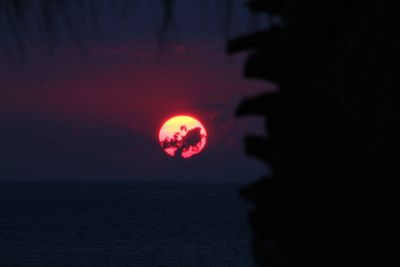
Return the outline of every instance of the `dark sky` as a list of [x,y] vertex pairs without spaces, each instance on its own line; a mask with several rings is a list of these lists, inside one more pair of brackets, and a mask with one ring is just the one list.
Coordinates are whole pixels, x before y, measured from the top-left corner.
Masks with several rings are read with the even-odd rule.
[[[18,26],[18,34],[23,38],[24,51],[18,50],[11,29],[3,24],[6,34],[1,39],[3,47],[0,51],[0,180],[7,181],[33,180],[58,181],[114,181],[133,182],[138,181],[167,182],[243,182],[255,179],[265,171],[262,164],[244,155],[242,140],[244,133],[263,133],[262,120],[236,120],[232,115],[240,99],[269,89],[266,84],[247,81],[242,77],[243,57],[228,57],[224,50],[225,44],[224,21],[220,11],[213,1],[177,1],[175,18],[161,49],[158,45],[162,23],[162,12],[158,1],[146,1],[142,0],[129,7],[117,8],[105,0],[103,6],[97,6],[98,25],[93,27],[91,19],[83,18],[87,12],[75,6],[66,6],[72,23],[68,25],[60,14],[56,13],[54,35],[48,35],[41,24],[34,24],[33,15],[27,15],[25,20],[32,23],[28,29],[22,24]],[[162,123],[170,116],[183,113],[194,115],[204,123],[208,132],[207,146],[201,154],[188,160],[178,160],[167,156],[158,145],[157,135]],[[244,8],[238,5],[234,8],[230,37],[245,32],[248,26],[248,18]]]

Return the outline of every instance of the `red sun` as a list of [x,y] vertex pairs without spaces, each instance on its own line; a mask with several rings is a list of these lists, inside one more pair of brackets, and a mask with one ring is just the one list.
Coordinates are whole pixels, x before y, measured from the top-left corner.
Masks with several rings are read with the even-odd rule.
[[202,124],[196,119],[192,117],[188,116],[176,116],[167,120],[162,126],[159,132],[159,141],[162,148],[169,156],[176,157],[189,158],[201,152],[204,148],[206,143],[207,135],[206,130]]

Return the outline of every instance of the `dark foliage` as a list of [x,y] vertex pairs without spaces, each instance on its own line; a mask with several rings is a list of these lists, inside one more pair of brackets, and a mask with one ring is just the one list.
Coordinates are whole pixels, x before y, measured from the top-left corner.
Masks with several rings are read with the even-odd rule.
[[399,221],[394,214],[399,208],[398,159],[400,126],[399,55],[400,45],[397,36],[398,16],[391,1],[340,1],[253,0],[247,5],[255,13],[273,12],[281,15],[286,27],[256,33],[231,41],[228,46],[229,53],[246,49],[253,51],[245,65],[245,77],[274,81],[280,86],[280,92],[245,100],[237,110],[238,116],[259,115],[265,117],[268,134],[267,138],[251,136],[246,139],[246,146],[249,154],[269,163],[273,171],[272,177],[265,177],[241,190],[242,195],[254,205],[249,217],[253,235],[252,242],[254,255],[259,266],[389,266],[399,266]]
[[[47,47],[51,52],[57,43],[58,36],[61,31],[65,31],[75,42],[76,46],[80,49],[84,49],[84,45],[81,40],[80,31],[83,26],[91,27],[95,33],[101,19],[101,10],[106,7],[109,12],[113,12],[122,19],[135,16],[135,11],[141,12],[137,8],[137,0],[114,0],[110,1],[102,0],[37,0],[33,1],[25,0],[0,0],[0,31],[8,33],[0,37],[0,45],[8,51],[15,47],[19,48],[19,52],[23,53],[27,44],[32,40],[25,40],[26,32],[35,37]],[[176,27],[175,18],[180,14],[175,14],[175,7],[178,0],[157,0],[162,10],[162,17],[157,36],[159,43],[159,48],[161,48],[166,40],[170,29]],[[209,5],[208,1],[215,2],[214,6],[219,12],[221,19],[220,23],[225,34],[228,34],[232,19],[234,0],[190,0],[201,2],[205,7]],[[154,17],[158,15],[155,9],[154,14],[149,14],[149,16]],[[147,0],[141,0],[144,4]]]
[[200,147],[204,135],[201,134],[201,129],[200,127],[196,127],[192,129],[188,130],[187,130],[186,126],[181,126],[181,131],[187,132],[186,133],[186,134],[182,136],[179,132],[175,133],[173,138],[171,139],[167,138],[161,142],[161,147],[164,149],[172,148],[176,148],[177,149],[174,155],[176,157],[182,157],[182,153],[187,150]]

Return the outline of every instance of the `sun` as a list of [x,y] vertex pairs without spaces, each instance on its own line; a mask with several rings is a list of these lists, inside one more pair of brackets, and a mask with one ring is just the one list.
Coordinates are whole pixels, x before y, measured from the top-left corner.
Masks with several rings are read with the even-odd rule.
[[176,157],[189,158],[195,155],[200,153],[204,148],[206,143],[207,135],[206,129],[200,122],[200,121],[190,116],[182,115],[178,116],[175,116],[169,119],[164,123],[159,131],[159,142],[162,148],[168,155],[172,157]]

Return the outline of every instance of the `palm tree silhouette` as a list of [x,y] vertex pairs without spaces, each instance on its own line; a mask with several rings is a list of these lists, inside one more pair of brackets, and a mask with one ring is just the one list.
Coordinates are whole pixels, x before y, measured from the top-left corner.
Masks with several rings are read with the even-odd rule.
[[398,254],[399,248],[395,241],[399,238],[399,220],[392,215],[392,211],[397,209],[399,184],[396,151],[400,148],[398,139],[400,120],[399,99],[399,56],[400,44],[396,37],[398,17],[391,2],[345,1],[324,2],[320,1],[256,0],[249,2],[248,7],[253,13],[270,14],[280,14],[285,26],[255,33],[231,41],[228,45],[228,52],[251,50],[251,54],[246,63],[244,73],[246,77],[272,81],[279,85],[280,91],[271,95],[267,94],[243,101],[237,111],[237,115],[258,115],[266,118],[267,137],[249,136],[246,140],[246,147],[249,154],[269,164],[274,174],[241,189],[242,195],[254,205],[249,217],[253,233],[252,242],[256,262],[260,266],[386,266],[389,261],[399,261],[394,255]]

